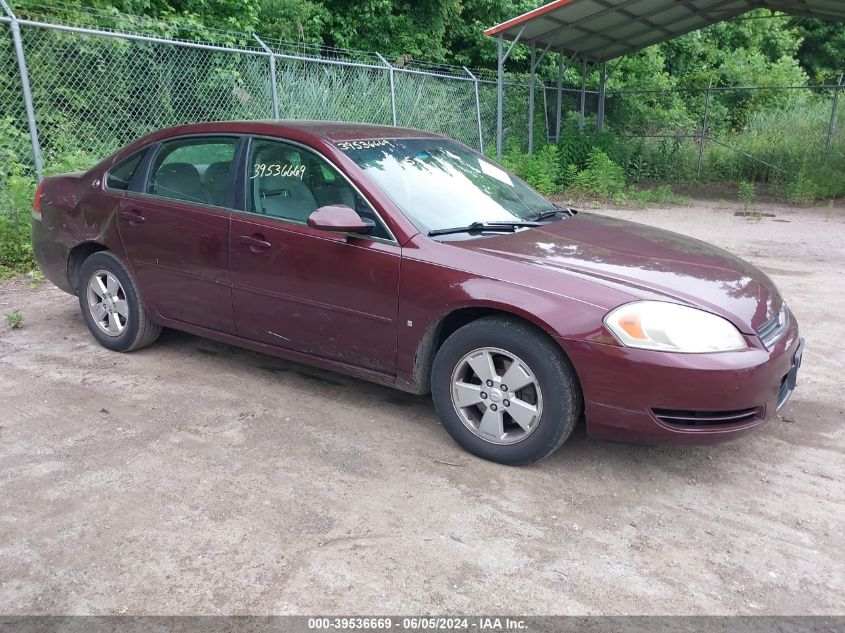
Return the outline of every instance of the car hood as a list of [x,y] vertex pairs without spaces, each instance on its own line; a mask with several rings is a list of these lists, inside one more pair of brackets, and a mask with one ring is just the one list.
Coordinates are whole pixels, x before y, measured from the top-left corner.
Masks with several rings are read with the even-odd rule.
[[721,249],[701,241],[654,227],[589,213],[580,213],[575,216],[528,230],[481,239],[453,242],[455,246],[505,258],[533,266],[588,278],[596,282],[612,286],[640,299],[669,300],[699,307],[728,318],[742,331],[751,334],[781,308],[782,300],[770,279],[757,268]]

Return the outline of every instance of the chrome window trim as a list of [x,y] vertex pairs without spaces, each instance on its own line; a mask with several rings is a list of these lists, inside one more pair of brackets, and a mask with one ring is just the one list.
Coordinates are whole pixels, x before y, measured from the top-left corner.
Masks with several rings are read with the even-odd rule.
[[[198,202],[173,198],[145,192],[127,191],[122,192],[128,196],[167,202],[170,203],[181,204],[190,206],[201,207],[210,210],[233,212],[237,210],[230,207],[215,205],[208,203]],[[120,191],[118,190],[109,190],[112,191]]]

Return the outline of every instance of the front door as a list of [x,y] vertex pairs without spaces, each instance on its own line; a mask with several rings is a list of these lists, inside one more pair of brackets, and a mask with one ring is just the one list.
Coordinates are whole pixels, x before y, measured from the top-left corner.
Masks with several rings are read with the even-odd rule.
[[[235,318],[239,336],[390,374],[395,370],[400,249],[374,211],[337,170],[309,149],[279,141],[254,139],[249,150],[247,212],[233,215],[231,226],[231,277]],[[368,236],[352,236],[325,232],[308,227],[305,220],[317,207],[332,204],[348,204],[375,225]]]
[[129,192],[120,201],[118,211],[119,232],[137,284],[147,308],[162,317],[226,333],[235,333],[228,268],[229,260],[228,246],[230,215],[227,184],[238,138],[191,137],[162,143],[152,158],[148,179],[141,192]]

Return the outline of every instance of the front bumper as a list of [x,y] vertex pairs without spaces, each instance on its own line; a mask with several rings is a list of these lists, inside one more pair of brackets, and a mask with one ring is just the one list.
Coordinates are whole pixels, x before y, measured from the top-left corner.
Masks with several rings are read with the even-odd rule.
[[[740,352],[705,354],[681,354],[639,350],[619,346],[568,340],[560,341],[576,368],[583,391],[588,434],[597,438],[654,445],[710,443],[725,440],[744,434],[770,419],[792,393],[803,348],[795,318],[791,316],[788,331],[769,350],[755,337],[746,337],[750,348]],[[676,419],[700,416],[713,418],[688,422]],[[660,413],[668,411],[678,415],[670,419]],[[747,412],[739,417],[735,412]]]

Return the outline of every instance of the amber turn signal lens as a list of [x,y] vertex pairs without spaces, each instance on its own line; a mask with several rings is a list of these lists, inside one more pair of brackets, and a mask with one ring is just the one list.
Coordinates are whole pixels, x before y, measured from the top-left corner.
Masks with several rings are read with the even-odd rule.
[[622,317],[618,320],[619,327],[623,329],[632,339],[647,340],[647,337],[642,328],[639,315],[635,314],[629,314]]

